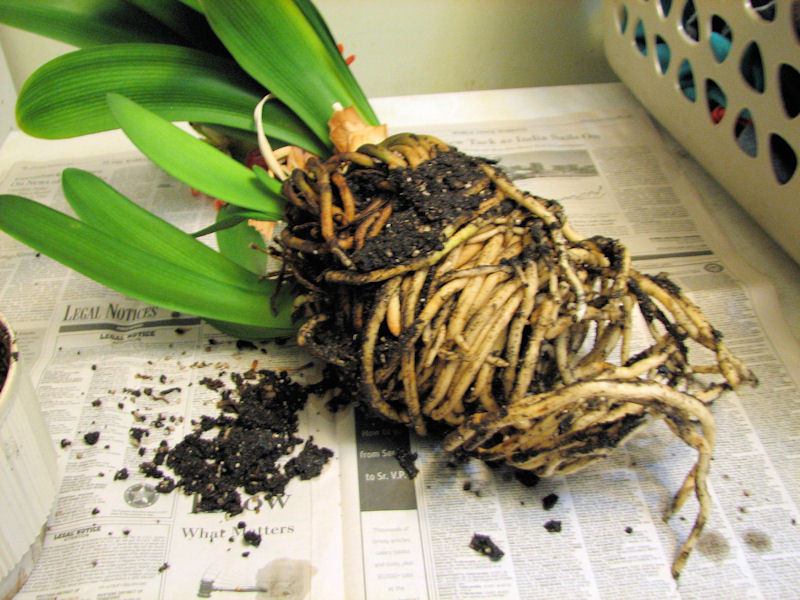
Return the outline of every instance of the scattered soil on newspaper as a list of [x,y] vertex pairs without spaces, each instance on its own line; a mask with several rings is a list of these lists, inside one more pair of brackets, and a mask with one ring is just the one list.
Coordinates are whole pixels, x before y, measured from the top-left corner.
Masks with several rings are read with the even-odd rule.
[[[233,515],[243,512],[242,492],[248,496],[263,495],[268,498],[282,496],[289,481],[294,478],[304,480],[318,476],[333,453],[313,443],[313,438],[305,440],[297,436],[300,412],[304,407],[311,389],[292,381],[286,372],[277,373],[266,370],[230,375],[236,389],[229,389],[219,380],[203,380],[203,384],[220,394],[219,413],[214,416],[204,416],[194,424],[195,428],[171,449],[164,440],[156,449],[153,460],[140,464],[140,471],[148,477],[159,479],[156,490],[167,493],[178,487],[185,495],[195,495],[194,512],[224,512]],[[136,444],[142,439],[141,428],[131,428],[131,438]],[[165,474],[161,466],[166,466],[175,477]]]

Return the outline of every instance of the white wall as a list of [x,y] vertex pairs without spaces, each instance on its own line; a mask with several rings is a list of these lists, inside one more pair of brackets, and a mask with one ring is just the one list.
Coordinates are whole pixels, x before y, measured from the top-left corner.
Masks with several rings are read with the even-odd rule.
[[14,113],[14,105],[16,102],[16,91],[11,79],[10,71],[9,71],[2,47],[0,45],[0,143],[3,142],[10,131],[15,128]]
[[600,0],[317,0],[317,4],[346,53],[357,55],[352,68],[369,96],[399,95],[481,89],[493,89],[611,81],[618,80],[603,57]]
[[[602,0],[315,0],[338,41],[344,44],[346,55],[355,54],[354,72],[369,97],[381,96],[612,81],[617,80],[603,56],[600,17]],[[0,25],[0,42],[5,50],[13,80],[18,88],[33,70],[51,58],[68,50],[69,46]]]

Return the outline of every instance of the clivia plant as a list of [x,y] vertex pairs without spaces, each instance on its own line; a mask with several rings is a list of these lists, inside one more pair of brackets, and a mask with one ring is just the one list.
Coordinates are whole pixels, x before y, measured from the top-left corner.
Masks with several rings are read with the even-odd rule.
[[[712,507],[706,482],[716,431],[709,405],[725,391],[756,380],[699,310],[665,274],[647,276],[633,269],[628,249],[616,239],[579,236],[558,204],[518,189],[493,162],[463,154],[435,137],[408,133],[388,137],[311,0],[0,0],[0,21],[83,47],[41,66],[21,88],[17,108],[19,126],[33,136],[60,139],[119,127],[150,160],[184,183],[225,203],[215,222],[192,236],[144,210],[89,173],[71,168],[63,172],[63,191],[77,219],[12,194],[0,197],[0,228],[19,240],[107,286],[144,301],[199,316],[234,336],[259,339],[291,334],[327,364],[342,390],[384,417],[407,425],[421,435],[442,435],[445,449],[549,476],[575,472],[608,454],[651,417],[661,417],[698,454],[667,515],[675,513],[693,492],[699,503],[698,516],[672,567],[677,578],[703,527]],[[279,274],[265,273],[267,252],[282,259]],[[634,324],[650,334],[649,343],[634,343]],[[217,236],[218,252],[196,238],[213,232]],[[277,219],[286,223],[278,234],[261,236]],[[199,136],[171,124],[175,121],[191,122]]]

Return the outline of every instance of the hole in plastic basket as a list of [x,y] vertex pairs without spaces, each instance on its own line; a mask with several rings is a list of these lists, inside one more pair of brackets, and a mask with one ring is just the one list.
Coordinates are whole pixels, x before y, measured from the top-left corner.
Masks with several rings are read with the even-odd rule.
[[779,81],[781,97],[786,113],[789,118],[795,118],[800,112],[800,73],[794,68],[787,64],[781,64],[779,68]]
[[696,42],[699,41],[699,33],[698,18],[695,6],[693,0],[688,0],[684,6],[683,12],[681,18],[681,27],[685,34],[691,39]]
[[617,21],[619,29],[621,34],[624,34],[627,28],[628,22],[628,11],[627,7],[623,3],[619,8],[617,15]]
[[678,75],[678,83],[681,90],[686,98],[694,102],[696,98],[696,91],[693,72],[691,65],[688,59],[684,59],[679,68]]
[[740,72],[745,80],[751,88],[760,93],[764,92],[765,86],[764,69],[760,49],[757,42],[751,42],[746,48],[742,56],[740,64]]
[[713,79],[706,79],[706,95],[708,108],[712,123],[717,124],[721,121],[724,116],[727,104],[727,96],[718,84]]
[[751,112],[747,109],[743,109],[739,114],[734,125],[734,135],[736,140],[742,151],[752,157],[757,156],[757,142],[755,124]]
[[791,21],[793,25],[795,36],[798,43],[800,43],[800,0],[793,0],[791,11]]
[[672,6],[672,0],[659,0],[659,4],[662,16],[665,18],[668,16]]
[[713,15],[711,21],[711,26],[710,43],[713,55],[717,62],[722,63],[727,57],[730,51],[733,34],[727,22],[717,15]]
[[776,0],[749,0],[749,5],[762,20],[770,22],[775,20],[776,13]]
[[640,19],[637,23],[634,33],[634,37],[635,45],[642,55],[647,55],[647,51],[646,36],[643,22]]
[[658,64],[661,74],[665,74],[668,69],[671,57],[671,52],[667,42],[659,35],[655,35],[655,50]]
[[789,144],[779,135],[772,133],[770,136],[770,156],[775,176],[779,184],[786,184],[793,176],[797,167],[797,156]]

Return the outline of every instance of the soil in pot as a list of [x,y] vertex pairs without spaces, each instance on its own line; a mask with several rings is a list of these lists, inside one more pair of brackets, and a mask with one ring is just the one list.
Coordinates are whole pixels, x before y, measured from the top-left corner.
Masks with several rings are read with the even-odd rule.
[[9,369],[13,358],[11,351],[11,342],[10,335],[7,329],[0,324],[0,391],[4,388]]

